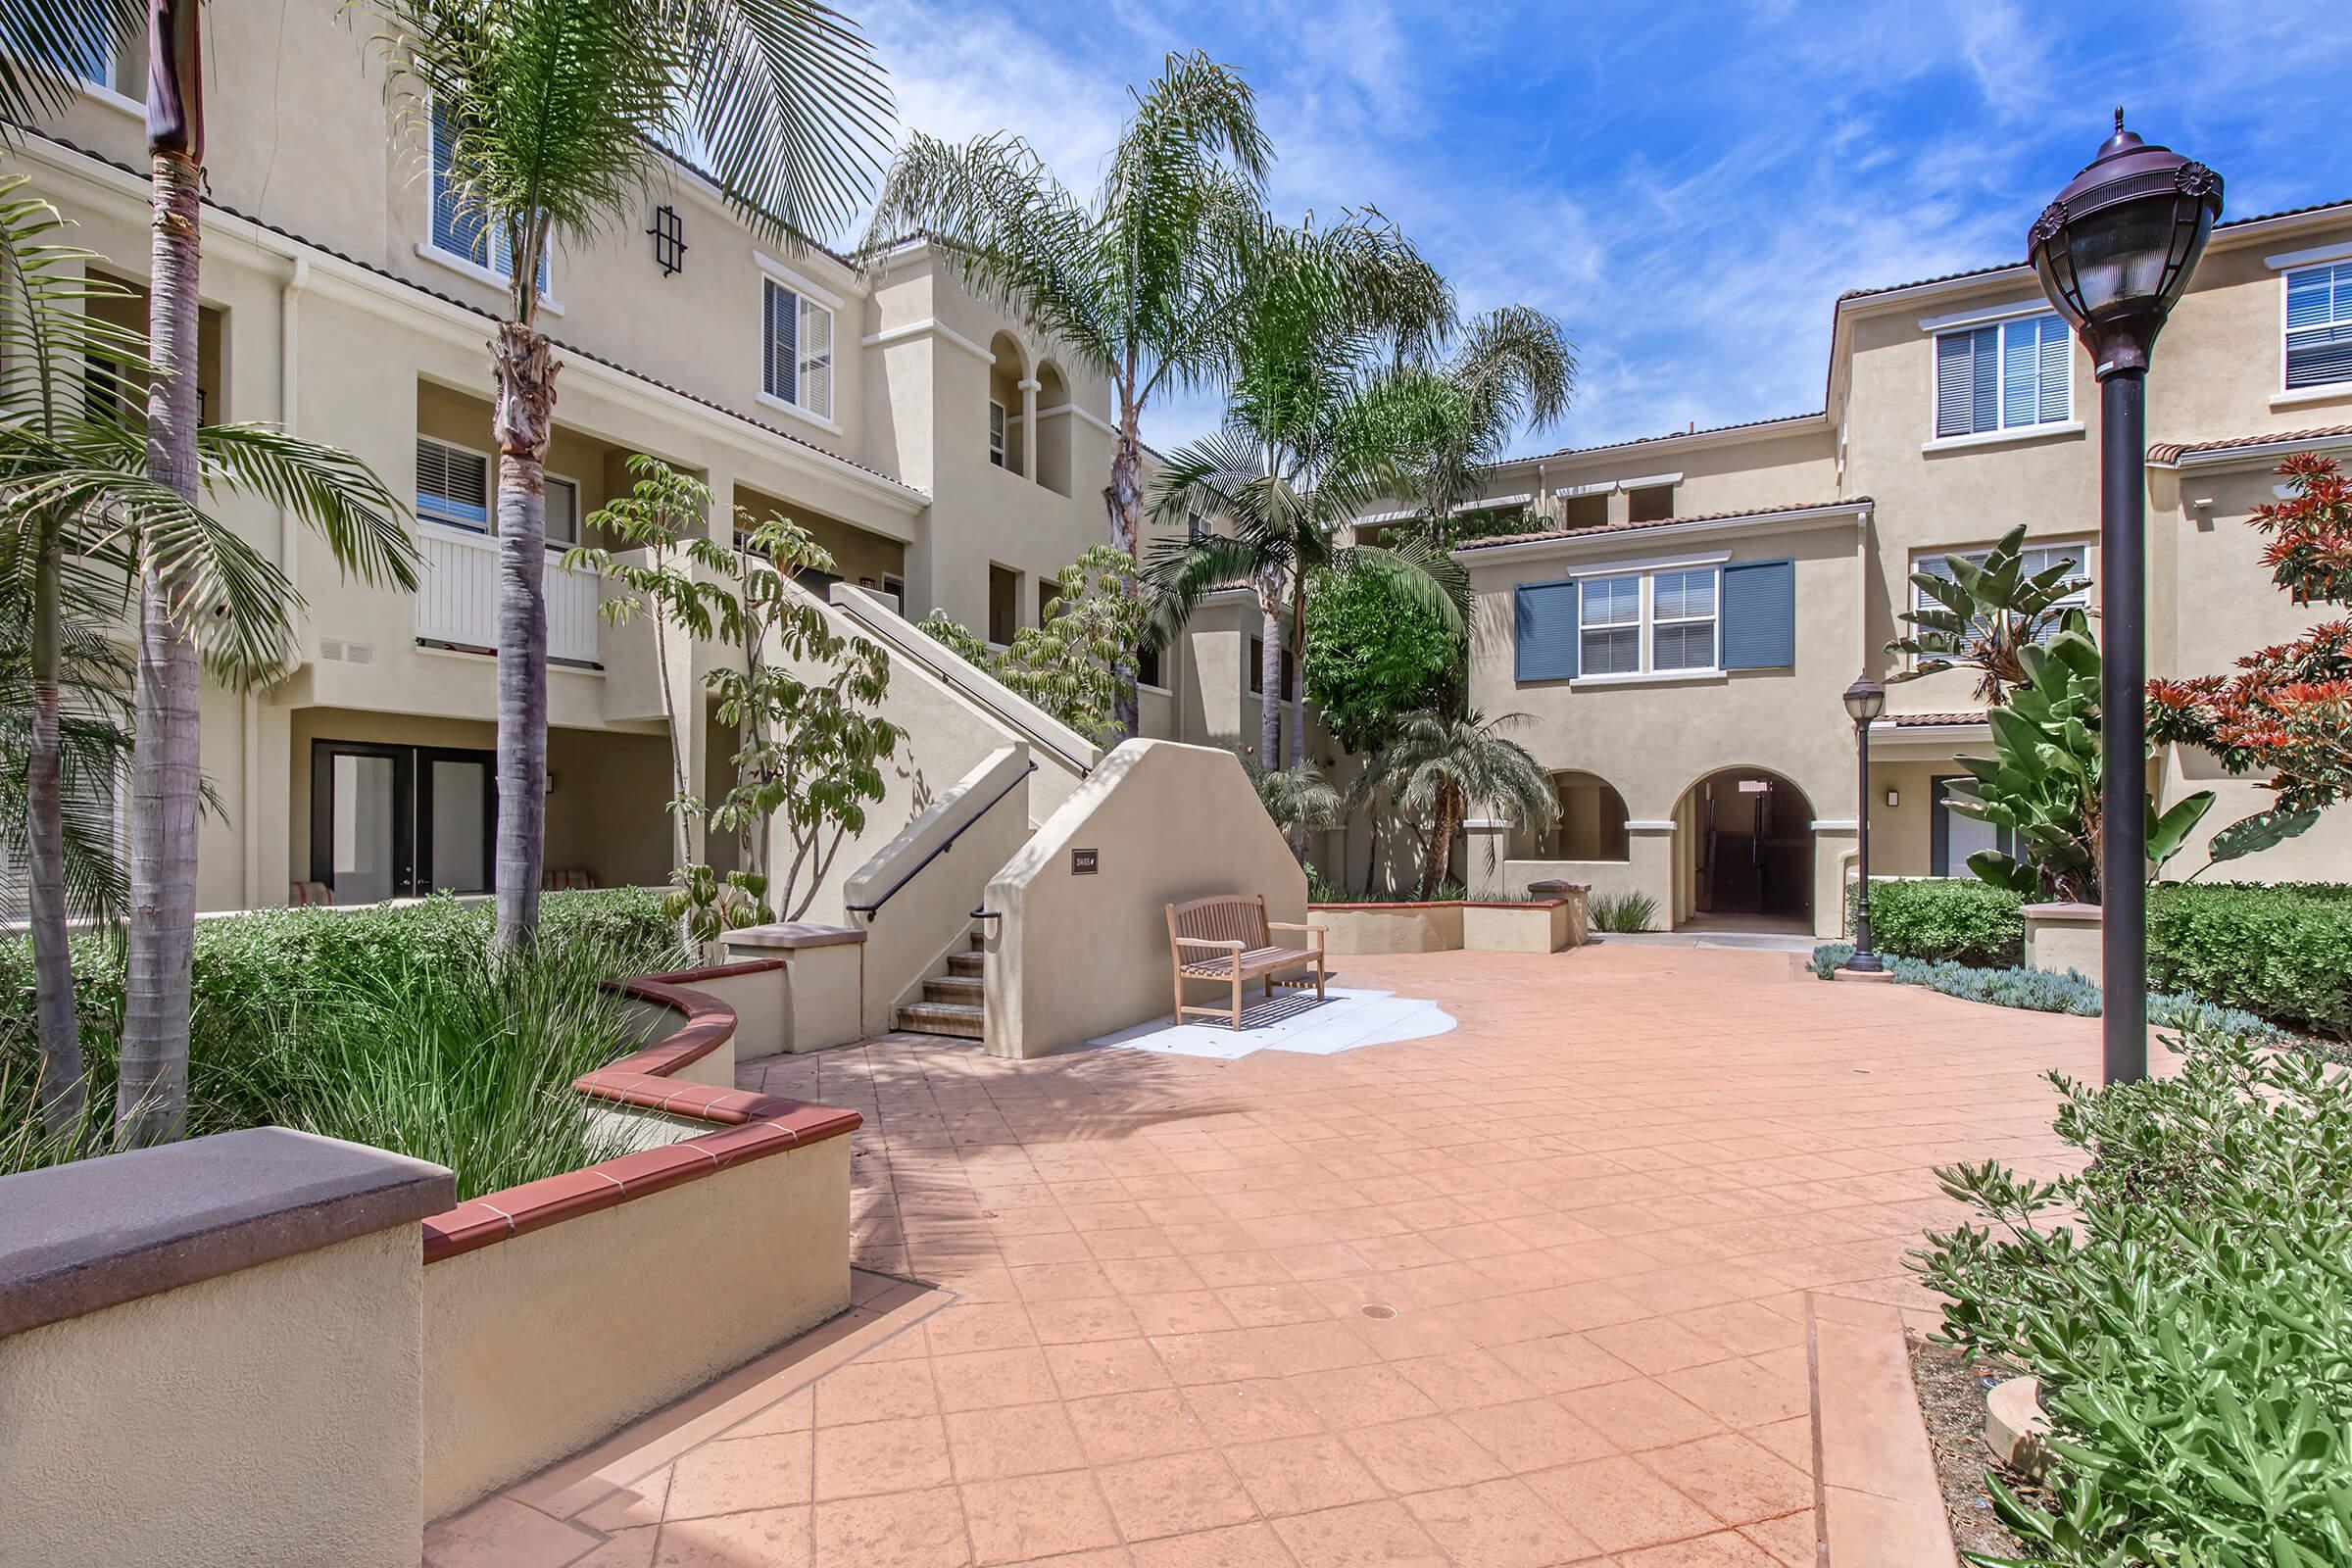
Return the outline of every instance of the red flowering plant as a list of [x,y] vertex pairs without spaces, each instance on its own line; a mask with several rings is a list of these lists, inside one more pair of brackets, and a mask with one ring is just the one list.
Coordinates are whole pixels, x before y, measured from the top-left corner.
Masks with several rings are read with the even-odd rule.
[[[2217,861],[2268,848],[2309,828],[2323,808],[2352,796],[2352,618],[2317,624],[2303,636],[2239,658],[2237,674],[2149,683],[2149,738],[2205,748],[2234,775],[2267,771],[2275,805],[2217,833],[2212,854]],[[2296,605],[2352,604],[2352,488],[2331,459],[2301,453],[2278,468],[2293,493],[2287,501],[2259,507],[2251,523],[2270,537],[2261,558]]]

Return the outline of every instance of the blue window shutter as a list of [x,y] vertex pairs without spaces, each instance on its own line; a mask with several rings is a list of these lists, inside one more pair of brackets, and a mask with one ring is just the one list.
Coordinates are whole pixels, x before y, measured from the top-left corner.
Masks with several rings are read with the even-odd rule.
[[440,250],[487,266],[492,265],[487,221],[480,212],[466,205],[451,173],[458,127],[453,116],[437,101],[431,110],[431,243]]
[[768,395],[790,403],[798,403],[798,295],[768,278],[764,283],[765,376],[763,389]]
[[1787,668],[1793,665],[1793,561],[1784,560],[1731,563],[1722,567],[1722,668]]
[[1578,587],[1572,579],[1562,581],[1520,585],[1515,591],[1514,615],[1515,678],[1521,682],[1571,679],[1578,673]]

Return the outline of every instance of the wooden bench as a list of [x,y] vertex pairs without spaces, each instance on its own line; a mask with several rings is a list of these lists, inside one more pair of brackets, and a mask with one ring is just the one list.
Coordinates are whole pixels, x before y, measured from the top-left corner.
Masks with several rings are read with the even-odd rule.
[[[1307,975],[1278,979],[1281,971],[1312,966],[1311,983],[1320,1002],[1325,996],[1325,961],[1322,927],[1297,923],[1268,921],[1263,896],[1218,896],[1166,906],[1173,971],[1173,1024],[1182,1025],[1187,1014],[1225,1018],[1236,1031],[1242,1027],[1244,982],[1263,978],[1268,998],[1276,985],[1302,988],[1311,982]],[[1231,985],[1230,1005],[1217,1007],[1187,1006],[1183,986],[1187,979],[1209,980]],[[1307,933],[1313,938],[1311,948],[1276,947],[1273,931]]]

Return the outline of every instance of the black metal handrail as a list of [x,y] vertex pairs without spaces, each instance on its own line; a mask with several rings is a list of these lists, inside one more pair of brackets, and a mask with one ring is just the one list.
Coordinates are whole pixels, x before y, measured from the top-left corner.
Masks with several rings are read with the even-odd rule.
[[1024,770],[973,814],[870,905],[846,905],[847,911],[873,917],[883,906],[934,860],[951,850],[957,839],[985,816],[1031,774],[1038,770],[1039,764],[1032,758]]

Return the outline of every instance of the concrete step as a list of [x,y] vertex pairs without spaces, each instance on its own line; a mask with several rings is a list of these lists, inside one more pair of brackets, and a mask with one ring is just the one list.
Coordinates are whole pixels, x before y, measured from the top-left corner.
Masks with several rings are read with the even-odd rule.
[[922,1001],[970,1004],[979,1004],[984,999],[984,982],[980,977],[952,974],[925,979]]
[[949,973],[953,976],[977,978],[984,973],[985,955],[978,953],[954,953],[947,958]]
[[982,1006],[972,1004],[926,1001],[900,1006],[896,1011],[895,1026],[900,1030],[979,1040],[984,1038],[985,1012]]

